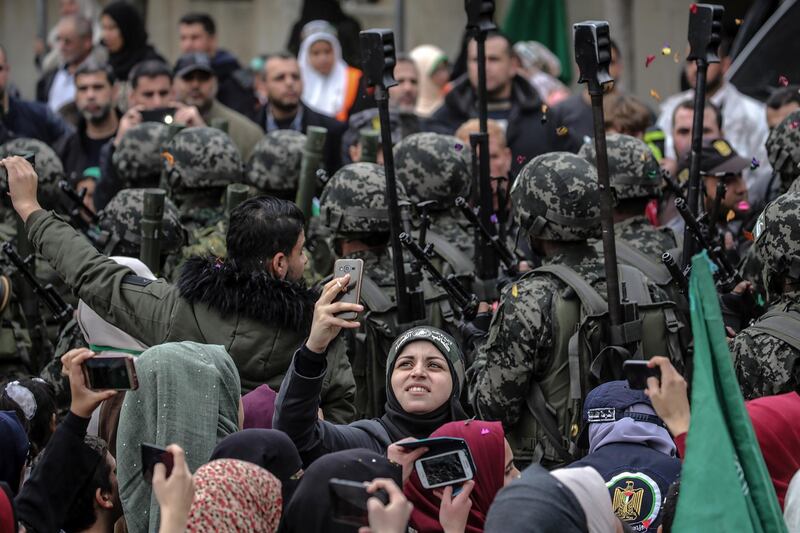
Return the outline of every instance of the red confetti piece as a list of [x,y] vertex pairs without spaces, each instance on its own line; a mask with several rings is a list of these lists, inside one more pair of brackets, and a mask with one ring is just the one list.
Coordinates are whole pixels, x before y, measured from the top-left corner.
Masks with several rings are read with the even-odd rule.
[[743,230],[742,232],[745,239],[749,241],[754,241],[754,237],[753,233],[746,230]]
[[525,156],[519,155],[518,155],[516,159],[516,160],[518,164],[522,164],[525,160],[526,159]]
[[692,3],[690,6],[690,10],[692,14],[696,14],[698,10],[698,7],[696,3]]
[[800,124],[800,122],[796,120],[795,120],[790,123],[791,130],[792,129],[797,129],[797,128]]
[[789,82],[788,78],[786,76],[782,75],[778,77],[778,84],[784,87],[788,86]]
[[648,55],[646,58],[645,68],[646,67],[647,69],[650,65],[655,59],[655,55]]

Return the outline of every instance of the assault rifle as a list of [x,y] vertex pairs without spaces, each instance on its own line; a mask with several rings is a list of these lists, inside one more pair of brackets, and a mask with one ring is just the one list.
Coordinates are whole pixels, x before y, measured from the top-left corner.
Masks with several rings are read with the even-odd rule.
[[50,283],[43,286],[40,281],[31,271],[30,264],[36,259],[31,255],[23,259],[19,254],[14,246],[9,242],[3,243],[3,251],[10,261],[21,275],[23,279],[33,291],[40,300],[46,305],[53,315],[54,319],[60,324],[64,324],[71,319],[73,310],[72,306],[66,303]]

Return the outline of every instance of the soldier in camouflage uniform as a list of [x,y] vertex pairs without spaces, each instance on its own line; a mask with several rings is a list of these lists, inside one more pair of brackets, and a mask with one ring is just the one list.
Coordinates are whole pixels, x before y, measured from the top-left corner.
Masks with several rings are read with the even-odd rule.
[[166,171],[166,188],[170,197],[178,207],[182,223],[190,233],[190,242],[193,238],[192,231],[212,226],[224,217],[223,198],[227,184],[243,182],[243,164],[240,153],[230,137],[219,129],[207,127],[184,128],[166,144],[163,155],[163,164]]
[[[647,145],[642,141],[632,136],[621,134],[608,134],[607,139],[608,167],[610,180],[617,202],[614,212],[615,216],[614,226],[616,238],[623,241],[659,264],[662,253],[678,247],[678,242],[672,230],[666,227],[657,228],[652,225],[645,215],[646,204],[653,199],[661,199],[661,175],[658,163]],[[578,154],[596,167],[595,143],[584,143]]]
[[[781,193],[791,191],[796,192],[800,191],[800,135],[800,111],[794,111],[770,132],[766,145],[769,161],[773,169],[773,181],[777,180],[778,184],[774,183],[767,189],[772,192],[777,187]],[[744,278],[753,283],[757,304],[763,304],[766,299],[766,290],[762,277],[763,263],[759,255],[759,247],[751,246],[745,254],[739,267],[739,271]]]
[[[474,240],[472,228],[455,206],[455,199],[459,196],[469,198],[471,183],[471,150],[456,137],[430,132],[412,134],[396,144],[393,150],[397,180],[405,187],[410,201],[416,206],[421,202],[435,200],[438,204],[435,208],[429,211],[431,216],[431,231],[454,245],[471,261],[474,254]],[[464,270],[464,266],[450,264],[459,273]]]
[[[15,286],[12,298],[2,315],[4,324],[0,331],[0,375],[26,376],[36,372],[53,357],[54,346],[59,335],[58,324],[51,320],[50,311],[43,304],[39,303],[39,315],[48,324],[41,337],[26,324],[19,299],[21,289]],[[0,158],[15,154],[35,152],[35,164],[41,178],[38,197],[42,205],[49,209],[64,212],[57,183],[65,178],[62,162],[51,148],[40,140],[26,138],[17,138],[0,146]],[[42,284],[52,283],[55,289],[66,302],[74,306],[78,301],[61,279],[45,260],[37,256],[35,271]],[[0,240],[16,242],[19,221],[7,195],[3,194],[0,202],[2,213],[0,224]],[[11,275],[14,271],[4,254],[0,253],[0,263],[4,274]],[[12,286],[16,283],[25,283],[20,276],[12,278]],[[2,188],[7,190],[7,183],[2,183]]]
[[767,206],[760,216],[755,229],[755,243],[752,248],[758,248],[758,255],[763,261],[763,275],[769,307],[766,313],[750,326],[739,333],[733,341],[732,350],[737,377],[745,399],[749,399],[797,390],[800,385],[800,299],[800,193],[786,193]]
[[215,128],[202,127],[184,129],[174,136],[167,145],[163,154],[166,173],[166,186],[168,193],[179,209],[181,222],[188,232],[187,246],[182,253],[182,259],[212,253],[223,258],[226,253],[214,244],[221,242],[220,236],[225,234],[224,196],[227,184],[244,182],[243,171],[244,167],[239,151],[228,135]]
[[[348,352],[356,384],[357,396],[356,401],[357,419],[381,416],[385,397],[385,361],[388,350],[377,353],[370,352],[373,347],[380,346],[377,331],[383,330],[389,345],[398,332],[392,327],[396,322],[394,274],[389,246],[389,216],[385,196],[385,177],[383,167],[373,163],[353,163],[338,170],[325,185],[320,198],[320,223],[330,231],[337,258],[362,259],[364,263],[361,299],[365,307],[361,331],[363,340],[358,339],[359,335],[346,334]],[[398,201],[406,200],[405,190],[398,182]],[[390,311],[377,303],[381,298],[389,303]],[[377,294],[371,294],[366,288],[377,288]]]
[[173,132],[166,125],[159,122],[144,122],[127,130],[114,151],[112,158],[112,164],[121,188],[150,188],[159,186],[162,171],[162,159],[161,152]]
[[245,181],[262,193],[268,194],[291,201],[295,200],[298,188],[303,151],[306,141],[306,136],[302,133],[292,130],[274,130],[263,137],[256,145],[245,169]]
[[[504,288],[499,306],[493,318],[486,341],[477,351],[476,358],[468,373],[469,400],[478,418],[502,421],[516,460],[522,462],[539,461],[551,467],[561,461],[526,407],[526,398],[534,381],[540,386],[545,400],[561,421],[567,418],[568,401],[557,401],[558,386],[569,382],[568,364],[555,363],[556,359],[564,359],[567,347],[556,345],[554,294],[568,295],[570,289],[564,282],[550,274],[532,271]],[[519,173],[511,190],[515,220],[521,230],[520,237],[527,236],[533,251],[542,256],[544,265],[559,264],[568,266],[605,298],[606,288],[602,255],[587,240],[600,237],[600,200],[595,169],[583,158],[567,152],[554,152],[538,156],[527,163]],[[574,329],[576,325],[562,325],[558,326]]]

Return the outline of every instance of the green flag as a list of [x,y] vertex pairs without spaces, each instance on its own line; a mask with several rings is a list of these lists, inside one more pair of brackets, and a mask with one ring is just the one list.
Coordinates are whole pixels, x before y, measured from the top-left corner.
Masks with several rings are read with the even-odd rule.
[[507,12],[502,28],[504,33],[514,42],[532,40],[540,42],[552,51],[560,59],[562,70],[560,78],[565,84],[570,84],[572,77],[572,59],[570,49],[572,43],[569,26],[567,22],[566,11],[563,0],[513,0]]
[[692,384],[692,416],[686,444],[686,454],[681,475],[681,487],[673,529],[680,532],[693,531],[780,532],[786,531],[776,494],[767,470],[736,379],[728,346],[709,259],[704,251],[693,258],[690,286],[691,321],[694,338],[694,366]]

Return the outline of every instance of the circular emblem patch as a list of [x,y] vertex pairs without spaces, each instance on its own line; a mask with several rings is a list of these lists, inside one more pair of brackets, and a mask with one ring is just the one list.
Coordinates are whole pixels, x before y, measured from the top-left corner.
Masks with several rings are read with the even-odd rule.
[[662,497],[659,485],[650,477],[640,472],[621,472],[612,478],[607,484],[612,501],[614,513],[631,527],[633,531],[642,532],[647,531],[658,517],[662,502]]

